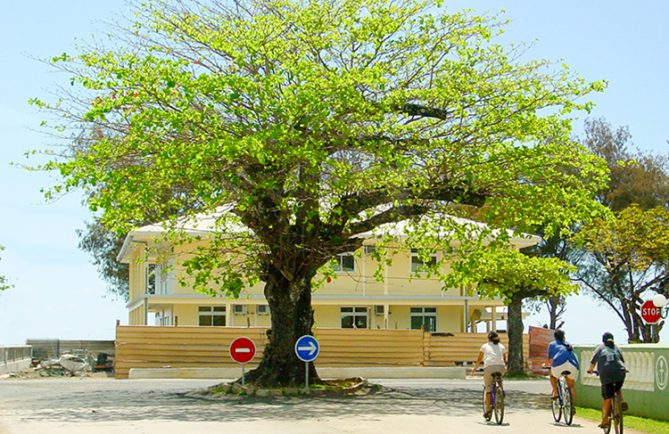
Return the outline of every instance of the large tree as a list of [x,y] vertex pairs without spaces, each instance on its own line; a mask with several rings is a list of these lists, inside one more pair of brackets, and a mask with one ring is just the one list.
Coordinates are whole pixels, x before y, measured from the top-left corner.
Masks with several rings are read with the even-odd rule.
[[179,238],[179,217],[218,210],[218,231],[187,265],[193,276],[187,283],[204,292],[232,295],[262,279],[271,314],[271,338],[258,368],[248,378],[260,384],[294,384],[303,382],[304,369],[292,351],[296,338],[312,332],[312,280],[333,255],[358,250],[364,239],[360,234],[405,220],[417,220],[411,235],[427,247],[434,238],[454,237],[459,227],[443,215],[458,207],[485,207],[486,221],[520,230],[544,223],[550,228],[566,227],[594,211],[593,192],[601,188],[606,171],[600,160],[569,140],[571,111],[590,108],[582,97],[602,84],[587,83],[547,61],[520,62],[524,47],[507,49],[493,42],[504,24],[496,18],[443,12],[439,2],[378,0],[330,1],[263,0],[243,2],[154,1],[143,4],[137,11],[137,20],[113,47],[83,47],[78,55],[63,54],[52,60],[57,67],[71,74],[71,85],[59,103],[33,102],[64,116],[69,142],[44,168],[59,171],[63,181],[51,194],[78,187],[85,191],[88,205],[104,225],[122,234],[151,213],[172,215],[169,237]]
[[578,238],[592,255],[593,260],[579,270],[578,277],[582,284],[603,303],[613,310],[627,330],[629,342],[658,342],[660,329],[664,326],[664,321],[652,326],[644,322],[640,314],[640,307],[649,294],[658,293],[669,295],[669,210],[659,207],[645,211],[637,206],[629,206],[607,219],[598,219],[590,223],[578,234]]

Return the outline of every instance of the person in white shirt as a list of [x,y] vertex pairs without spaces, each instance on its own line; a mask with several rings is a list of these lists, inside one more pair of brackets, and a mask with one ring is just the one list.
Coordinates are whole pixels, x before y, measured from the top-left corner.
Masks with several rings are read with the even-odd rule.
[[504,345],[501,344],[498,334],[494,331],[488,332],[488,342],[482,345],[476,362],[472,370],[473,375],[483,361],[484,371],[484,383],[486,392],[485,397],[485,416],[488,417],[491,411],[490,400],[490,395],[493,382],[493,374],[496,373],[504,374],[506,372],[507,356]]

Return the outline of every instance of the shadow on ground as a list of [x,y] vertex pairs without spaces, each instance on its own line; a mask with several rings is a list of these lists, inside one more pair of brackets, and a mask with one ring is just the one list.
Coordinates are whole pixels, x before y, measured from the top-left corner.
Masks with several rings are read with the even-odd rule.
[[[18,417],[25,421],[82,422],[109,422],[150,420],[208,422],[206,421],[250,422],[258,420],[296,421],[309,419],[364,416],[373,420],[375,416],[400,415],[443,415],[469,417],[481,414],[481,391],[463,388],[433,388],[409,389],[395,388],[373,395],[342,398],[321,398],[289,397],[276,398],[230,397],[216,400],[194,397],[181,392],[161,390],[79,390],[69,394],[65,391],[51,399],[47,397],[23,400],[19,405],[13,405],[6,400],[0,408],[0,420],[3,415]],[[507,413],[521,412],[528,409],[548,409],[550,404],[548,397],[519,391],[507,393]]]

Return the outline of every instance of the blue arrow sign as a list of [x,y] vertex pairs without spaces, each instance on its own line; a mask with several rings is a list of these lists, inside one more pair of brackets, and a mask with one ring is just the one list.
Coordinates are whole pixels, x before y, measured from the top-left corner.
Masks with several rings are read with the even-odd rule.
[[299,359],[305,362],[310,362],[314,360],[318,357],[320,348],[317,339],[310,335],[304,335],[297,340],[295,344],[295,353]]

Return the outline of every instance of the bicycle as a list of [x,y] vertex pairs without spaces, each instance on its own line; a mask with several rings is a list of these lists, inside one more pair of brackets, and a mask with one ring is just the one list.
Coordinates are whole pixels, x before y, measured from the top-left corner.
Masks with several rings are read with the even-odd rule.
[[[560,376],[557,379],[558,385],[557,389],[558,393],[558,399],[552,399],[552,403],[551,407],[554,420],[559,423],[564,414],[564,421],[566,425],[571,425],[573,421],[573,417],[575,413],[575,407],[567,378],[571,371],[567,370],[561,372]],[[550,367],[543,367],[547,370],[550,370]]]
[[[616,391],[611,399],[611,407],[610,412],[608,418],[608,424],[604,427],[602,427],[604,434],[609,434],[611,430],[611,426],[613,426],[615,434],[623,434],[623,419],[622,400],[621,396],[620,391]],[[599,375],[599,372],[595,371],[591,371],[596,375]]]
[[489,413],[487,412],[485,403],[486,399],[486,391],[484,385],[483,392],[483,406],[484,418],[488,423],[492,418],[492,414],[494,413],[496,423],[501,426],[504,416],[504,403],[505,393],[502,384],[502,375],[499,371],[492,374],[493,378],[493,383],[490,394],[490,405],[493,410]]

